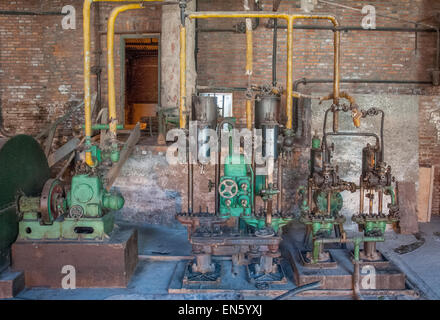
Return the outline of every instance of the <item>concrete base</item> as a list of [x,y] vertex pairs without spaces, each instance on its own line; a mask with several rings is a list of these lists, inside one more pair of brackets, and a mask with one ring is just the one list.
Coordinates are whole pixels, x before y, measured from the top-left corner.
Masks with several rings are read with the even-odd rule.
[[[349,251],[342,249],[329,249],[330,252],[338,267],[329,269],[325,268],[315,269],[317,268],[309,268],[303,265],[301,257],[301,252],[295,248],[289,249],[289,256],[294,271],[295,283],[300,286],[317,281],[321,281],[321,290],[348,290],[353,288],[353,266]],[[406,275],[391,263],[387,265],[378,265],[374,266],[376,274],[376,286],[375,290],[406,290]],[[361,266],[361,283],[368,276],[369,270],[362,274],[362,267],[367,265],[364,262]]]
[[138,242],[137,230],[124,230],[116,229],[108,240],[102,241],[17,241],[12,247],[12,270],[24,272],[26,287],[40,287],[61,288],[63,278],[74,275],[71,269],[63,275],[62,270],[65,266],[74,266],[77,288],[125,288],[135,270],[138,260]]
[[16,295],[24,289],[25,285],[24,272],[13,272],[10,270],[6,270],[0,273],[0,299],[6,299],[15,297]]

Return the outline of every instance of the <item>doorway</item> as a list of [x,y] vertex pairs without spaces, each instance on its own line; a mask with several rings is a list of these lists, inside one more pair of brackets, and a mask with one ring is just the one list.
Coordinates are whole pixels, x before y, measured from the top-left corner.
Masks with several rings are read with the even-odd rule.
[[125,128],[130,129],[134,128],[137,122],[141,122],[141,128],[145,128],[147,135],[152,136],[157,136],[158,130],[158,121],[157,112],[160,101],[160,70],[159,66],[160,60],[159,35],[146,35],[144,36],[125,36],[121,38],[122,52],[122,60],[125,66],[121,69],[122,89],[121,106],[125,106],[123,110],[125,121]]

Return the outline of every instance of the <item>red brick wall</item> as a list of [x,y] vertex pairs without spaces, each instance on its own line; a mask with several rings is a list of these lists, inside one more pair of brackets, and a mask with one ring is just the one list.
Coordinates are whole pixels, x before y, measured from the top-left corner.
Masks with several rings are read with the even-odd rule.
[[432,207],[433,209],[432,214],[440,215],[440,141],[438,138],[438,130],[440,130],[440,123],[436,124],[434,120],[433,113],[440,112],[440,90],[437,88],[433,88],[427,93],[429,94],[420,96],[419,109],[419,166],[436,166],[434,181],[434,193]]
[[[54,0],[50,1],[34,0],[0,1],[0,10],[44,12],[61,12],[64,5],[73,5],[76,10],[76,30],[63,30],[61,24],[63,16],[28,16],[0,15],[0,96],[1,110],[5,127],[16,133],[36,134],[57,117],[62,115],[68,106],[83,100],[83,49],[82,16],[83,0]],[[154,33],[160,30],[161,7],[156,5],[149,5],[145,9],[125,12],[119,16],[116,26],[116,32],[138,31]],[[100,35],[102,46],[101,64],[103,68],[102,78],[103,106],[107,104],[107,71],[106,33]],[[107,20],[111,10],[119,4],[100,3],[100,30],[107,31]],[[117,97],[120,93],[120,57],[119,53],[120,36],[116,35],[115,42],[116,79]],[[92,5],[92,66],[95,65],[96,58],[95,53],[94,8],[96,4]],[[59,129],[57,136],[66,138],[71,135],[71,122],[67,121],[65,130]],[[81,109],[73,123],[77,125],[82,124],[83,112]],[[95,76],[92,76],[92,92],[95,92],[96,84]]]

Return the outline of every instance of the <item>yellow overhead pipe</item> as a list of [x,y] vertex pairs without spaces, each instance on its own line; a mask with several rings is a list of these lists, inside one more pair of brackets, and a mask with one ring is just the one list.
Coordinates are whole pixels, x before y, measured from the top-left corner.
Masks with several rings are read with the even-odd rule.
[[[90,27],[91,5],[95,2],[134,2],[129,0],[84,0],[83,11],[83,30],[84,52],[84,93],[85,127],[86,145],[91,146],[92,125],[91,104],[91,60],[91,34]],[[85,157],[86,164],[93,168],[96,165],[92,157],[91,151],[87,149]],[[139,0],[135,2],[163,2],[163,0]]]
[[108,21],[107,36],[107,51],[108,73],[108,94],[109,116],[109,129],[111,138],[115,143],[117,132],[117,127],[118,123],[117,116],[116,104],[115,81],[115,74],[114,51],[114,46],[115,26],[116,20],[119,14],[126,11],[131,10],[139,9],[143,8],[143,4],[137,3],[139,4],[130,4],[117,7],[113,9],[110,16]]
[[[296,19],[309,19],[328,20],[332,22],[335,27],[339,26],[338,20],[333,15],[307,15],[291,14],[267,12],[195,12],[188,15],[189,19],[229,18],[270,18],[287,20],[287,74],[286,78],[287,94],[287,104],[286,108],[287,118],[286,129],[293,129],[293,102],[291,98],[293,91],[293,24]],[[333,95],[335,104],[337,104],[339,100],[340,74],[339,76],[340,52],[339,54],[340,40],[339,31],[336,29],[334,37],[334,50],[335,54],[334,61],[334,90]],[[247,42],[247,57],[251,51],[248,40]],[[248,103],[247,106],[247,122],[251,116],[248,111]],[[247,67],[249,66],[247,59]]]

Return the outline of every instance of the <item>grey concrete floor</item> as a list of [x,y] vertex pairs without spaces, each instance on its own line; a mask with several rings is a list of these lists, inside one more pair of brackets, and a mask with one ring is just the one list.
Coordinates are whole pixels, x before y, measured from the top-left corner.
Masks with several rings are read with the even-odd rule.
[[[187,234],[184,228],[173,229],[162,226],[146,225],[134,226],[128,223],[118,221],[119,228],[128,228],[137,227],[139,234],[139,252],[140,260],[134,275],[126,289],[82,289],[70,290],[39,288],[25,289],[15,299],[35,300],[39,299],[50,300],[71,300],[82,299],[93,300],[97,299],[114,300],[126,299],[133,300],[159,299],[164,300],[173,299],[177,300],[216,299],[269,299],[269,297],[256,295],[244,296],[238,292],[186,294],[169,294],[168,290],[173,280],[173,276],[180,262],[172,257],[184,258],[190,256],[191,248],[187,240]],[[412,235],[398,235],[392,232],[387,233],[387,241],[377,246],[385,256],[396,264],[400,269],[406,273],[408,280],[420,293],[422,299],[440,299],[440,217],[434,217],[430,223],[420,224],[420,234],[425,240],[424,244],[414,251],[404,254],[398,254],[393,250],[400,246],[410,244],[418,240]],[[301,227],[297,225],[289,231],[296,233],[295,238],[300,238]],[[314,299],[350,299],[350,297],[315,297]],[[295,287],[290,278],[288,286]],[[311,299],[310,297],[296,297],[296,299]],[[170,261],[160,261],[164,257]]]

